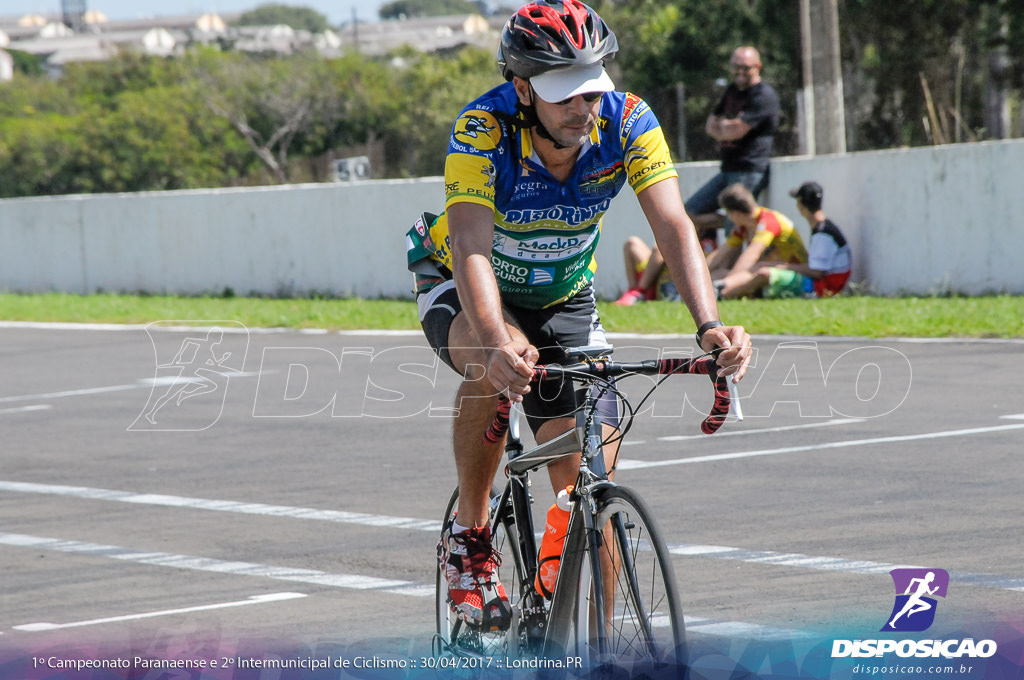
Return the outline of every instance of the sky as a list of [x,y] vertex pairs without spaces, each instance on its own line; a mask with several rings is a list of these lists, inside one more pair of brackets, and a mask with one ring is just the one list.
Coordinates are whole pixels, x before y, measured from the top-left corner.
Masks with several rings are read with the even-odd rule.
[[[111,19],[136,19],[148,17],[211,12],[237,12],[246,10],[268,2],[309,7],[325,15],[332,26],[351,20],[354,10],[359,19],[367,21],[376,21],[378,8],[389,0],[158,0],[85,0],[86,8],[101,11]],[[0,16],[15,16],[30,13],[60,13],[62,8],[61,0],[0,0]]]

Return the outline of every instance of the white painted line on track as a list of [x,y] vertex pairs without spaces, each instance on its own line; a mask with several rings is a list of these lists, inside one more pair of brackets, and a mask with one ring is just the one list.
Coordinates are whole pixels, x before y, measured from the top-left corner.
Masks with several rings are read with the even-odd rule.
[[[195,382],[200,379],[180,376],[163,377],[139,379],[136,383],[93,388],[88,388],[27,395],[16,395],[4,397],[0,397],[0,403],[13,403],[17,402],[64,398],[142,389],[152,389],[156,387]],[[260,372],[215,372],[222,376],[230,378],[253,377],[259,376]]]
[[[231,574],[242,576],[259,576],[288,581],[383,592],[416,597],[434,597],[435,586],[369,577],[337,574],[240,562],[229,562],[193,556],[138,551],[122,547],[24,535],[0,533],[0,544],[111,558],[152,565]],[[747,637],[761,639],[792,639],[808,635],[802,631],[778,628],[743,622],[715,621],[710,619],[689,617],[685,619],[687,627],[694,626],[691,632],[718,636]],[[243,601],[92,620],[65,624],[39,623],[17,625],[15,629],[26,632],[34,632],[122,621],[289,599],[306,596],[294,593],[281,593]]]
[[[94,488],[14,482],[0,480],[0,491],[7,491],[65,496],[90,499],[183,508],[345,523],[377,527],[406,529],[440,533],[440,523],[435,521],[401,517],[321,510],[307,508],[235,502],[152,494],[143,494]],[[862,574],[874,574],[887,573],[898,565],[863,560],[805,555],[722,546],[687,544],[669,544],[670,553],[682,556],[732,560],[758,564],[773,564],[783,566]],[[1012,577],[991,574],[963,572],[957,575],[959,583],[1015,591],[1024,591],[1024,578]]]
[[43,404],[35,405],[20,407],[0,409],[0,415],[47,410],[52,409],[52,406]]
[[741,622],[719,621],[705,618],[688,616],[684,615],[684,621],[687,634],[699,634],[726,637],[733,639],[782,640],[812,639],[818,637],[811,632],[802,630],[770,627],[758,624]]
[[60,330],[99,331],[136,331],[189,332],[218,329],[227,334],[239,334],[270,335],[292,333],[303,335],[351,335],[374,336],[423,337],[423,330],[382,330],[364,329],[331,331],[326,329],[308,328],[266,327],[250,327],[242,325],[235,327],[217,324],[223,322],[198,320],[192,325],[161,325],[160,321],[147,324],[73,323],[75,322],[26,322],[10,321],[0,322],[0,329]]
[[[885,574],[896,568],[922,568],[917,565],[909,565],[806,555],[795,553],[783,553],[772,551],[751,550],[722,546],[687,544],[668,544],[669,552],[675,555],[740,561],[746,563],[762,564],[866,575]],[[1024,577],[1010,577],[991,574],[967,572],[950,572],[950,577],[959,585],[970,585],[1019,592],[1024,592]]]
[[[828,426],[852,424],[867,422],[867,419],[847,418],[849,419],[834,419],[826,421],[806,424],[744,430],[735,430],[719,431],[715,433],[714,440],[716,441],[724,437],[757,434],[766,434],[803,429],[824,427]],[[698,435],[668,435],[654,438],[656,442],[672,442],[703,439],[707,440],[708,435],[700,434]],[[620,446],[632,446],[648,444],[647,440],[628,440],[622,442]],[[734,418],[727,422],[735,422]]]
[[[878,342],[921,344],[1024,344],[1023,338],[926,337],[886,337],[878,338],[862,336],[810,336],[788,335],[758,335],[755,341],[784,342],[794,340],[808,340],[820,344],[869,341]],[[159,326],[159,321],[148,324],[127,324],[60,322],[0,321],[0,329],[84,330],[89,331],[134,331],[151,329],[175,332],[188,332],[213,328],[215,326],[203,325]],[[391,330],[361,329],[333,331],[313,328],[301,329],[278,327],[249,327],[235,328],[216,326],[226,333],[279,334],[283,333],[382,336],[423,337],[422,330]],[[658,333],[608,332],[607,337],[613,340],[637,339],[684,340],[688,347],[693,338],[692,333]],[[202,324],[215,323],[214,319],[195,323]]]
[[1013,414],[1011,415],[1005,415],[999,417],[1005,419],[1024,420],[1024,414]]
[[400,580],[351,574],[334,574],[316,570],[225,560],[195,556],[136,550],[118,546],[9,533],[0,533],[0,544],[115,559],[140,564],[241,576],[252,576],[284,581],[359,590],[367,590],[419,597],[434,597],[434,587]]
[[[684,615],[684,622],[687,633],[692,633],[733,638],[768,640],[791,640],[817,637],[810,632],[796,629],[779,628],[744,622],[723,621],[700,617]],[[666,614],[654,614],[651,618],[651,626],[657,628],[664,628],[671,625],[671,618]],[[617,610],[615,616],[621,616],[626,613]]]
[[1024,429],[1024,424],[1015,424],[924,433],[913,435],[901,435],[788,447],[747,451],[655,461],[620,460],[617,467],[622,470],[642,469],[687,464],[714,462],[745,458],[853,447],[902,442],[966,436]]
[[144,388],[149,389],[153,388],[151,384],[144,384],[140,383],[128,385],[119,385],[103,387],[72,390],[26,395],[19,395],[4,397],[0,397],[0,403],[11,403],[25,401],[35,401],[68,397],[107,393],[138,389]]
[[282,592],[253,596],[245,600],[142,613],[59,624],[49,623],[32,623],[13,626],[15,630],[31,632],[46,631],[136,620],[212,610],[277,602],[308,597],[304,593]]
[[43,494],[128,503],[266,516],[327,521],[368,526],[419,530],[440,533],[441,523],[436,521],[344,511],[323,510],[299,507],[185,497],[159,494],[138,493],[96,488],[17,482],[0,480],[0,491]]
[[[855,424],[867,422],[867,419],[847,418],[845,419],[834,419],[826,421],[796,425],[783,426],[745,430],[718,431],[714,436],[715,440],[729,436],[736,436],[756,434],[763,434],[840,425]],[[656,440],[669,442],[699,439],[707,439],[708,435],[702,434],[698,435],[672,435],[657,437]]]

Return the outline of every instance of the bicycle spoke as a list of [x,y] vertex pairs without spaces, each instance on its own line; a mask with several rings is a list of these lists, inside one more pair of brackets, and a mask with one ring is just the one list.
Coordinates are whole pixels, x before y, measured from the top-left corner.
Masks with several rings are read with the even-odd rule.
[[[603,527],[607,539],[602,542],[602,572],[606,580],[604,614],[603,618],[590,603],[593,594],[589,584],[589,559],[584,566],[581,582],[587,585],[580,591],[583,605],[576,610],[576,649],[592,664],[615,666],[641,672],[645,669],[684,662],[684,635],[682,615],[678,602],[672,568],[667,551],[642,500],[630,490],[619,487],[608,490],[601,499],[596,524]],[[595,621],[604,618],[603,631]],[[603,653],[599,652],[603,636]]]

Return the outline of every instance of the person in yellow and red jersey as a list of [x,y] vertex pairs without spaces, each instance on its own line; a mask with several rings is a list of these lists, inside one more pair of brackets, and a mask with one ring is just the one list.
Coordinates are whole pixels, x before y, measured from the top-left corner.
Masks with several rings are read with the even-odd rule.
[[719,204],[736,226],[725,243],[708,257],[708,264],[714,278],[714,286],[719,298],[734,298],[758,295],[771,298],[804,296],[804,277],[792,268],[806,265],[808,258],[807,250],[792,221],[781,213],[758,205],[753,195],[743,184],[735,183],[719,194]]
[[[445,213],[437,217],[426,212],[407,234],[408,266],[414,273],[420,317],[427,341],[443,361],[464,377],[458,391],[453,441],[460,496],[455,521],[444,528],[437,554],[453,612],[471,626],[492,630],[506,629],[512,616],[504,588],[498,580],[487,520],[489,492],[502,452],[502,444],[485,445],[484,434],[496,411],[499,393],[522,403],[536,440],[542,443],[572,429],[575,404],[572,389],[531,390],[534,364],[565,361],[563,347],[607,344],[592,292],[601,222],[612,198],[628,183],[637,196],[683,300],[699,330],[699,344],[706,351],[719,347],[718,364],[737,381],[745,372],[751,357],[750,337],[742,327],[722,324],[704,257],[682,202],[676,175],[661,128],[649,106],[636,95],[616,91],[603,63],[618,51],[616,36],[595,11],[577,0],[537,0],[520,8],[504,25],[497,60],[507,82],[471,101],[454,123],[445,164]],[[548,467],[554,490],[574,483],[579,462],[569,458]],[[617,424],[614,399],[602,405],[606,423]]]

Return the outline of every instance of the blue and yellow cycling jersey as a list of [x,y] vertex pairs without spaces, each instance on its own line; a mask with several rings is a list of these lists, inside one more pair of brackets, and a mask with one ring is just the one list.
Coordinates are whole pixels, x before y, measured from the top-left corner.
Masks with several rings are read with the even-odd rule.
[[[533,150],[531,130],[517,126],[516,91],[511,83],[504,83],[466,106],[454,125],[445,166],[446,207],[465,201],[493,208],[495,217],[492,264],[503,299],[516,306],[540,309],[570,298],[588,285],[597,269],[594,254],[601,231],[601,221],[613,198],[628,181],[636,193],[661,180],[677,176],[661,128],[649,106],[635,94],[612,92],[603,95],[597,124],[581,150],[572,174],[565,183],[557,181],[545,168]],[[430,224],[418,224],[408,234],[410,269],[426,257],[451,269],[452,259],[445,215]]]

